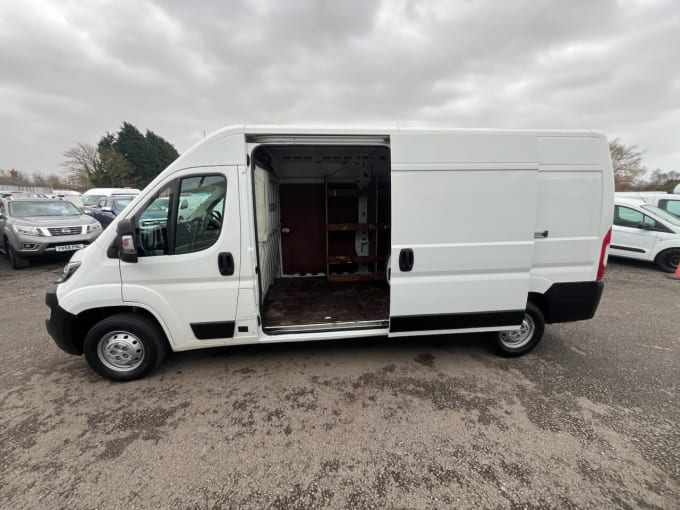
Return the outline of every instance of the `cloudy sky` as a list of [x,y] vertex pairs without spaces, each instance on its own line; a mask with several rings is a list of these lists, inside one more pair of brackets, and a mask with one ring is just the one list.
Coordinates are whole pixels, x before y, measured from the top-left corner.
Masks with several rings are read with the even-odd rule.
[[59,170],[63,152],[78,142],[95,143],[105,131],[114,131],[125,120],[166,137],[181,152],[210,131],[233,123],[333,123],[477,127],[594,128],[646,150],[645,166],[680,171],[680,3],[676,0],[439,0],[315,0],[187,1],[113,0],[66,1],[0,0],[0,168],[52,173]]

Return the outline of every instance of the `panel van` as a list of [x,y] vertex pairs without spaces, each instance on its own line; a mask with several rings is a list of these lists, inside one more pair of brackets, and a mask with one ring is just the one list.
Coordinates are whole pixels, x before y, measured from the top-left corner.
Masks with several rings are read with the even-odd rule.
[[[545,324],[590,319],[600,300],[611,232],[614,190],[612,169],[606,136],[594,131],[551,131],[440,129],[369,129],[238,126],[221,129],[193,146],[152,181],[91,245],[73,255],[57,285],[47,291],[46,302],[51,310],[46,329],[64,351],[83,356],[96,372],[113,380],[130,380],[146,375],[161,362],[166,352],[230,345],[372,337],[491,332],[500,354],[514,357],[530,351],[543,336]],[[145,222],[145,213],[163,204],[165,217]],[[190,196],[190,208],[181,204]]]

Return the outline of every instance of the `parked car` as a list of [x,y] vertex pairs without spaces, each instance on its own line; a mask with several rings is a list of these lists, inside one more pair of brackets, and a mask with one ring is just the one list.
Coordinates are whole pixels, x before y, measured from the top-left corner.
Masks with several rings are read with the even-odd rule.
[[135,188],[93,188],[86,191],[81,197],[85,207],[96,207],[100,200],[115,195],[123,195],[127,196],[140,194],[140,190]]
[[0,198],[0,232],[2,232],[2,242],[0,246],[14,268],[18,269],[30,266],[30,259],[54,253],[70,253],[85,247],[95,240],[103,230],[98,221],[84,213],[69,201],[58,199],[16,199]]
[[649,204],[654,205],[680,218],[680,194],[673,193],[673,194],[660,191],[658,192],[617,192],[615,197],[626,198],[635,198]]
[[135,195],[112,195],[100,199],[95,207],[85,207],[84,212],[99,221],[103,228],[106,228],[113,220],[135,197]]
[[638,198],[617,196],[615,200],[614,217],[610,250],[610,255],[653,262],[662,270],[668,272],[674,272],[680,262],[680,219],[669,212]]

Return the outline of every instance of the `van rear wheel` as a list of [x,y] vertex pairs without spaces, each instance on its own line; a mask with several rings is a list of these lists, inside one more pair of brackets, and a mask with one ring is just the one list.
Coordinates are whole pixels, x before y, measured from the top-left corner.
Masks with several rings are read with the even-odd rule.
[[496,347],[501,355],[507,357],[519,356],[530,351],[539,343],[543,336],[545,328],[545,321],[542,313],[539,308],[532,303],[528,303],[522,323],[519,330],[505,331],[500,331],[495,335]]
[[112,315],[104,319],[93,326],[88,333],[84,341],[83,350],[87,362],[94,371],[106,378],[117,381],[126,381],[138,379],[144,377],[159,365],[164,358],[167,350],[167,344],[163,333],[155,323],[146,317],[130,313]]

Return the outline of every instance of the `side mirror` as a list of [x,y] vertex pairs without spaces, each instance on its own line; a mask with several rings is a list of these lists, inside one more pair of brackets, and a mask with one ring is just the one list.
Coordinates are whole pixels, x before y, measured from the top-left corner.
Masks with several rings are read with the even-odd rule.
[[121,261],[130,263],[134,263],[138,262],[138,257],[135,242],[135,231],[133,223],[130,219],[124,219],[119,222],[117,226],[117,236],[118,254]]
[[651,229],[652,227],[653,226],[649,224],[643,221],[644,222],[639,222],[636,224],[636,228],[647,230]]
[[104,212],[112,212],[112,208],[111,207],[103,206],[102,208],[101,206],[101,211]]

